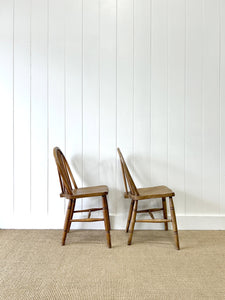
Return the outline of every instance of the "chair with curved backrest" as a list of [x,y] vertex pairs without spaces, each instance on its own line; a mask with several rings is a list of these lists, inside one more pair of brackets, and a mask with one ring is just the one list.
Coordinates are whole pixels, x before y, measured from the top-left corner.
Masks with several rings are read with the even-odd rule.
[[[107,197],[108,191],[108,187],[104,185],[81,188],[78,188],[75,181],[72,173],[68,163],[66,159],[61,150],[56,146],[53,151],[54,156],[58,171],[59,178],[61,189],[60,197],[63,197],[69,200],[64,226],[64,230],[62,240],[62,245],[65,245],[66,236],[70,229],[72,222],[91,222],[104,221],[108,247],[111,248],[110,226],[110,222],[108,208]],[[102,197],[103,207],[99,208],[93,208],[81,210],[75,210],[75,204],[77,199],[81,198],[94,197],[98,197]],[[88,217],[83,219],[73,219],[73,213],[81,213],[83,212],[88,212]],[[98,211],[103,209],[104,218],[91,218],[91,213],[94,211]]]
[[[128,232],[130,227],[130,233],[128,241],[128,245],[132,245],[131,244],[135,222],[158,223],[165,223],[165,230],[168,230],[168,223],[172,222],[173,229],[175,238],[176,246],[178,250],[180,249],[179,242],[178,232],[176,218],[173,201],[173,197],[175,194],[172,190],[165,186],[161,186],[142,188],[137,189],[135,184],[132,178],[127,166],[122,154],[119,148],[117,148],[120,159],[125,188],[124,198],[130,198],[131,202],[127,221],[126,232]],[[162,208],[155,208],[142,210],[138,211],[138,200],[152,199],[154,198],[162,198]],[[152,219],[136,220],[136,213],[146,213],[147,211]],[[163,211],[163,219],[155,219],[153,212],[157,211]],[[169,198],[171,217],[171,219],[168,219],[167,214],[166,198]]]

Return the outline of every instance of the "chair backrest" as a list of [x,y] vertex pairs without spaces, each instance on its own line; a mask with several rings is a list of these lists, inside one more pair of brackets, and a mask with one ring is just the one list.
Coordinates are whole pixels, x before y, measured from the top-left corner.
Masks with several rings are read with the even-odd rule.
[[138,196],[139,194],[135,184],[132,178],[128,168],[121,152],[119,148],[117,148],[118,153],[120,158],[121,165],[123,176],[125,188],[127,194],[128,194],[128,190],[127,183],[128,183],[130,191],[131,194],[134,195]]
[[[73,194],[72,190],[75,189],[77,189],[77,186],[75,181],[68,163],[64,155],[61,150],[57,147],[56,146],[53,150],[53,152],[55,160],[57,166],[60,184],[61,186],[62,194],[68,194],[72,195]],[[72,185],[71,183],[72,180]]]

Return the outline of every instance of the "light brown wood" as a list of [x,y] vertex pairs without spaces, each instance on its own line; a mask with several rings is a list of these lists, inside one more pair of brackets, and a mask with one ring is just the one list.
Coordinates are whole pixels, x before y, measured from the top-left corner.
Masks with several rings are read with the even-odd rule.
[[[164,219],[167,219],[167,209],[166,198],[163,197],[162,199],[163,211]],[[168,225],[169,224],[165,223],[165,231],[168,231]]]
[[66,216],[64,224],[64,230],[62,240],[62,245],[65,245],[65,242],[69,226],[69,222],[72,220],[70,220],[71,212],[72,200],[70,200],[68,204]]
[[108,193],[108,187],[104,185],[100,186],[96,186],[88,187],[73,189],[71,194],[65,193],[61,193],[60,196],[69,199],[73,199],[89,197],[96,197],[109,194]]
[[108,247],[111,248],[111,244],[110,227],[110,223],[108,215],[108,208],[107,199],[105,195],[102,196],[103,209],[104,217],[105,229],[107,241]]
[[154,187],[142,188],[138,188],[137,190],[139,194],[140,195],[133,195],[132,193],[128,193],[128,196],[134,200],[142,200],[156,198],[160,198],[164,197],[164,198],[168,197],[175,196],[174,192],[172,190],[165,186],[156,186]]
[[133,234],[135,224],[136,220],[136,216],[138,204],[138,200],[136,200],[135,202],[134,200],[133,212],[132,210],[131,225],[130,232],[128,240],[128,245],[131,245]]
[[100,221],[104,221],[104,218],[85,218],[83,219],[72,219],[71,222],[93,222]]
[[172,222],[172,219],[165,219],[167,220],[163,219],[145,219],[141,220],[136,220],[136,222],[149,223],[165,223]]
[[149,210],[148,212],[152,219],[156,219],[155,218],[152,212]]
[[[180,249],[179,242],[178,232],[175,212],[174,208],[173,199],[172,197],[176,195],[172,190],[167,187],[163,185],[159,186],[142,188],[137,188],[131,175],[121,152],[118,147],[118,153],[120,158],[121,166],[125,188],[124,198],[130,198],[131,202],[129,211],[128,216],[126,228],[126,232],[128,232],[130,226],[130,232],[128,240],[128,245],[131,245],[135,223],[137,222],[146,223],[165,223],[165,230],[168,230],[168,223],[171,222],[173,227],[176,245],[178,250]],[[150,200],[156,198],[162,198],[162,208],[153,208],[141,210],[137,210],[139,200],[144,200],[148,199]],[[146,213],[147,211],[152,219],[148,219],[136,220],[136,213]],[[166,198],[169,198],[170,203],[171,219],[168,219],[167,214]],[[153,212],[157,211],[163,211],[163,218],[161,219],[155,218]]]
[[150,209],[138,210],[137,213],[145,213],[154,212],[161,211],[164,209],[162,208],[152,208],[154,209]]
[[69,219],[67,231],[67,234],[70,230],[72,217],[73,217],[74,210],[76,201],[76,199],[72,199],[71,207]]
[[172,196],[171,198],[170,196],[169,200],[170,204],[170,208],[172,223],[174,234],[175,241],[177,249],[178,250],[180,250],[179,239],[177,226],[176,217],[174,205]]
[[[108,189],[107,185],[94,186],[90,187],[78,188],[68,163],[64,155],[61,150],[57,146],[53,150],[54,157],[57,167],[61,189],[60,197],[63,197],[69,200],[68,202],[68,206],[64,224],[64,230],[62,240],[62,245],[65,245],[66,238],[71,226],[71,222],[91,222],[104,221],[105,225],[107,244],[110,249],[111,247],[110,226],[110,222],[107,199]],[[86,198],[88,197],[102,197],[103,201],[103,206],[98,208],[92,208],[81,210],[75,210],[75,205],[76,201],[80,198]],[[102,209],[103,211],[104,218],[91,218],[91,211],[97,211]],[[73,219],[73,213],[81,213],[83,212],[88,212],[88,218],[77,219]]]
[[129,210],[127,222],[126,229],[125,231],[128,232],[129,230],[130,223],[133,209],[134,202],[135,201],[131,200],[130,209]]
[[96,211],[103,210],[103,208],[89,208],[91,209],[78,210],[74,211],[74,213],[87,212],[92,211],[90,212]]

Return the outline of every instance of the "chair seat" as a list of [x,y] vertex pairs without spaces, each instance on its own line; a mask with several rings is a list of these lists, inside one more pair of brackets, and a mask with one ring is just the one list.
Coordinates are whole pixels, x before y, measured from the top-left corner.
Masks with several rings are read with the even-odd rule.
[[137,189],[137,190],[139,194],[138,196],[134,195],[131,195],[129,192],[128,195],[126,197],[132,198],[134,200],[141,200],[155,198],[160,198],[171,197],[175,196],[175,194],[172,190],[165,186],[154,186],[156,187],[141,188]]
[[73,192],[73,196],[69,194],[62,194],[61,192],[60,196],[63,197],[70,199],[82,198],[89,197],[94,197],[106,195],[108,194],[108,188],[106,185],[102,185],[100,186],[96,186],[73,189],[72,192]]

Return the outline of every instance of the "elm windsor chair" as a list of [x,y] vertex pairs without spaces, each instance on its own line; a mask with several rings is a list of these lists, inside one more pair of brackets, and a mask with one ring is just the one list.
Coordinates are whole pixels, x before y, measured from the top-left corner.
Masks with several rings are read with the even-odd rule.
[[[56,146],[53,151],[54,156],[58,171],[59,178],[61,189],[60,197],[63,197],[69,200],[67,211],[64,224],[64,230],[62,240],[62,245],[65,245],[65,242],[67,234],[70,230],[71,224],[73,222],[91,222],[104,221],[106,234],[107,242],[108,247],[111,248],[110,223],[108,207],[107,199],[108,189],[106,185],[78,188],[75,181],[72,173],[68,163],[64,155],[61,150]],[[75,210],[75,204],[77,199],[82,198],[86,198],[89,197],[102,197],[103,207],[99,208],[94,208],[79,210]],[[94,211],[98,211],[103,209],[104,218],[91,218],[91,213]],[[73,219],[73,214],[82,212],[88,212],[88,217],[81,219]]]
[[[173,196],[175,196],[175,194],[172,190],[165,186],[161,186],[142,188],[137,189],[135,184],[132,178],[127,166],[122,154],[119,148],[117,148],[120,159],[123,177],[125,188],[124,198],[130,198],[131,202],[129,211],[128,216],[126,228],[126,232],[128,232],[130,227],[130,232],[128,240],[128,245],[131,245],[134,228],[136,222],[157,223],[165,223],[165,230],[168,230],[168,223],[172,221],[172,223],[177,251],[180,249],[177,225],[175,212],[173,200]],[[138,211],[138,200],[152,199],[153,198],[162,198],[162,208],[155,208],[142,210]],[[150,214],[151,219],[136,220],[136,214],[139,213],[146,213],[146,212]],[[167,214],[166,198],[169,198],[171,217],[171,219],[168,219]],[[156,219],[152,213],[158,211],[163,211],[163,219]],[[128,191],[127,182],[129,187],[130,191]]]

